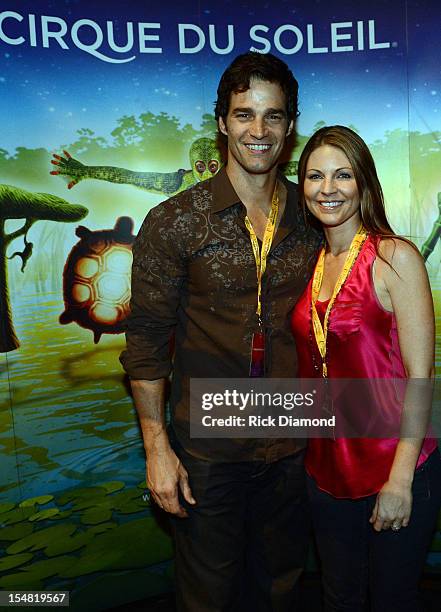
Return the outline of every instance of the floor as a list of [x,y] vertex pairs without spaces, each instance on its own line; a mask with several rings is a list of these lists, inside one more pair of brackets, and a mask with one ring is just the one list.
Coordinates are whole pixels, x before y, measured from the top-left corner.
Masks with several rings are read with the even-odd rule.
[[[320,579],[318,574],[306,574],[303,579],[302,590],[302,599],[300,608],[298,612],[322,612],[320,588]],[[174,598],[172,593],[153,599],[149,599],[132,603],[116,608],[112,608],[111,612],[175,612]],[[441,608],[441,577],[438,575],[427,575],[423,577],[422,586],[422,599],[425,605],[424,612],[440,612]]]

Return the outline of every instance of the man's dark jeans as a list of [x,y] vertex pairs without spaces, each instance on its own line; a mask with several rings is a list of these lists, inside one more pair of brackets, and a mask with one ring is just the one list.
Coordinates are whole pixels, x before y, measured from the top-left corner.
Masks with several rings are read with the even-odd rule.
[[189,519],[173,518],[176,550],[176,578],[178,612],[270,612],[295,612],[298,578],[304,566],[309,536],[309,527],[303,451],[269,464],[263,462],[213,463],[194,458],[179,447],[174,448],[189,474],[190,486],[198,505],[192,507],[183,502],[189,514]]
[[435,451],[421,467],[416,470],[413,485],[413,505],[409,526],[396,531],[389,529],[376,533],[369,521],[376,499],[375,495],[356,500],[338,499],[318,489],[314,481],[308,476],[308,488],[312,509],[313,526],[322,566],[325,606],[325,612],[364,612],[368,610],[375,612],[415,612],[421,609],[418,602],[418,584],[441,503],[441,461],[439,452]]

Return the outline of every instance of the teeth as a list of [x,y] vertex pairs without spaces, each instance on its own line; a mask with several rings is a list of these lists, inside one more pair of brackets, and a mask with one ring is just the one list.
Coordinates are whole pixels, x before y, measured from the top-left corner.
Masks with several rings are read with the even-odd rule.
[[246,144],[247,148],[257,151],[265,151],[269,149],[271,145],[265,144]]
[[343,203],[342,201],[338,201],[324,202],[323,201],[319,203],[321,206],[329,208],[333,208],[338,206],[342,204]]

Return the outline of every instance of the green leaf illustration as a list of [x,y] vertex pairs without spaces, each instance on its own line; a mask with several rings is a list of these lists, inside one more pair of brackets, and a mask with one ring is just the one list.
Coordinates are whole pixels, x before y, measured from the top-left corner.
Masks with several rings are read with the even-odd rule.
[[10,525],[18,523],[28,519],[34,512],[34,507],[29,507],[27,508],[14,508],[14,509],[4,513],[1,516],[1,522],[6,525]]
[[31,522],[38,521],[40,521],[51,518],[60,513],[60,510],[57,508],[51,508],[44,510],[36,513],[30,516],[28,520]]
[[0,504],[0,514],[2,514],[8,512],[14,508],[15,506],[15,504],[10,502],[5,502]]
[[61,511],[49,517],[48,518],[53,521],[54,520],[63,520],[70,517],[72,515],[73,511],[72,509],[68,509],[70,510]]
[[20,569],[34,580],[43,580],[50,577],[59,575],[61,572],[65,571],[75,562],[75,558],[70,556],[60,556],[60,557],[33,562],[30,566],[22,568]]
[[99,507],[95,508],[91,508],[85,511],[81,518],[81,523],[88,525],[96,525],[107,521],[112,517],[112,512],[109,508],[105,507]]
[[9,541],[15,541],[23,538],[31,534],[34,530],[34,526],[28,523],[22,523],[0,529],[0,540]]
[[43,584],[40,580],[26,572],[20,572],[22,573],[6,575],[0,579],[0,589],[10,589],[12,590],[17,589],[42,590]]
[[108,494],[118,491],[124,488],[125,484],[124,482],[120,481],[109,481],[111,482],[101,483],[100,482],[99,486],[105,489]]
[[[85,548],[75,564],[62,574],[62,577],[71,578],[100,571],[117,570],[129,570],[159,563],[172,558],[173,554],[171,539],[165,535],[151,516],[143,519],[131,521],[98,536],[89,544]],[[129,549],[131,554],[126,554]]]
[[102,488],[94,487],[85,487],[81,488],[78,488],[64,493],[56,498],[57,505],[64,505],[68,503],[76,501],[83,501],[94,496],[102,496],[104,492]]
[[48,503],[54,499],[54,495],[42,495],[44,496],[40,496],[27,499],[23,501],[19,504],[19,507],[23,508],[36,506],[36,504],[41,505],[47,504]]
[[116,527],[117,523],[106,523],[89,528],[88,530],[78,533],[76,533],[68,537],[55,539],[48,544],[44,549],[44,553],[49,557],[53,557],[64,554],[73,552],[80,549],[90,542],[99,534]]
[[141,492],[137,488],[124,491],[119,493],[111,497],[115,509],[123,514],[135,513],[136,512],[144,511],[148,508],[148,504],[143,501]]
[[100,495],[96,495],[85,499],[81,498],[76,499],[73,503],[72,508],[75,512],[79,512],[90,508],[94,508],[101,505],[106,504],[110,504],[104,490],[102,490]]
[[25,564],[33,558],[33,554],[29,553],[23,553],[23,554],[7,556],[0,559],[0,572],[3,572]]
[[15,542],[6,549],[7,554],[16,554],[28,550],[36,551],[44,548],[51,542],[59,538],[62,539],[71,536],[77,529],[76,525],[72,524],[60,524],[48,528],[42,529]]

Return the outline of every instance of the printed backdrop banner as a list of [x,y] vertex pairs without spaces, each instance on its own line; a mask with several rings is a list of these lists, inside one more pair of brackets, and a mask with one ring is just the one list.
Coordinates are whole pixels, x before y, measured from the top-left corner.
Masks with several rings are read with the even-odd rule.
[[[70,589],[74,609],[98,609],[170,590],[172,549],[168,531],[141,496],[144,483],[144,459],[138,424],[118,357],[124,345],[123,324],[129,308],[131,244],[148,210],[167,197],[215,174],[223,162],[217,147],[213,108],[219,76],[234,56],[249,49],[276,54],[288,63],[301,84],[297,147],[284,171],[295,181],[296,161],[307,138],[320,126],[337,123],[352,126],[370,145],[384,189],[389,217],[396,231],[412,237],[424,255],[432,285],[437,321],[437,373],[441,376],[441,241],[441,155],[440,151],[441,81],[440,3],[426,1],[382,0],[360,3],[344,0],[276,0],[271,3],[247,0],[155,3],[69,0],[60,3],[37,0],[32,3],[3,0],[0,10],[0,108],[3,118],[0,147],[0,394],[0,548],[0,589]],[[428,570],[441,570],[441,535],[438,531],[427,560]]]

